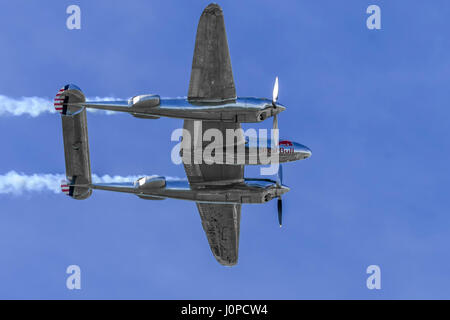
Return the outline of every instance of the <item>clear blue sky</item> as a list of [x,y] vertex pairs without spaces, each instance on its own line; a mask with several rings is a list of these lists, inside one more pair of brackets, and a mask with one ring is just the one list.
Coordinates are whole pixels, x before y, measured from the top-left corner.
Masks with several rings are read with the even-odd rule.
[[[283,229],[278,228],[275,200],[265,205],[245,205],[242,211],[239,265],[224,269],[212,256],[194,204],[173,200],[148,202],[129,195],[97,191],[85,202],[50,193],[33,193],[20,196],[0,195],[0,298],[50,298],[249,299],[354,298],[358,299],[401,298],[450,298],[450,202],[448,194],[450,67],[448,24],[449,1],[332,1],[226,1],[219,2],[224,11],[237,95],[270,97],[275,76],[280,78],[280,102],[289,108],[279,116],[281,135],[309,146],[314,153],[309,160],[284,165],[285,182],[292,189],[284,198],[285,216]],[[88,96],[128,97],[142,93],[155,93],[165,96],[183,96],[187,94],[196,28],[200,14],[209,1],[3,1],[0,10],[0,94],[18,98],[22,96],[52,97],[66,82],[78,84]],[[170,162],[171,130],[182,126],[181,120],[140,120],[127,115],[104,116],[88,114],[92,169],[96,174],[158,174],[184,177],[184,169]],[[14,169],[27,174],[65,172],[60,116],[47,114],[39,117],[0,117],[0,175]],[[78,264],[82,271],[82,291],[68,291],[65,286],[67,265]],[[374,263],[382,267],[382,291],[366,289],[366,267]],[[66,30],[66,6],[78,3],[82,11],[82,30]],[[366,9],[372,3],[382,7],[382,30],[376,31],[366,29]],[[260,127],[271,127],[270,119]]]

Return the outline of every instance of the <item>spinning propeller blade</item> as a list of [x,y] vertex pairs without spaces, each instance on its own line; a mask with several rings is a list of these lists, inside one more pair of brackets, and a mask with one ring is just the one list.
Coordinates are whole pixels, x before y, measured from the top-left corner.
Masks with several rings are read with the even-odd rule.
[[[274,108],[277,108],[276,103],[278,99],[279,90],[278,77],[276,77],[274,86],[273,90],[272,103]],[[282,203],[281,194],[278,198],[277,204],[278,214],[278,219],[280,227],[282,226]],[[279,188],[282,184],[283,175],[282,172],[282,166],[283,165],[279,164],[277,177],[277,181],[276,183]],[[278,112],[276,112],[273,117],[273,130],[278,130]],[[279,145],[279,131],[277,135],[276,133],[275,142],[275,148],[278,149]]]
[[282,225],[282,202],[281,197],[279,197],[277,205],[278,209],[278,221],[281,229]]
[[[282,226],[282,201],[281,194],[278,198],[277,204],[278,212],[278,219],[280,227]],[[283,165],[279,164],[277,178],[277,186],[281,186],[283,181],[283,173],[282,166]]]
[[[276,77],[274,86],[273,90],[273,94],[272,103],[274,108],[277,108],[276,103],[276,102],[278,98],[279,87],[278,82],[278,77]],[[278,129],[278,113],[275,113],[273,117],[273,130]],[[279,134],[278,134],[275,140],[275,147],[278,148],[279,138]]]
[[273,91],[273,95],[272,102],[275,106],[275,104],[278,98],[278,93],[279,89],[278,82],[278,77],[276,77],[274,86]]

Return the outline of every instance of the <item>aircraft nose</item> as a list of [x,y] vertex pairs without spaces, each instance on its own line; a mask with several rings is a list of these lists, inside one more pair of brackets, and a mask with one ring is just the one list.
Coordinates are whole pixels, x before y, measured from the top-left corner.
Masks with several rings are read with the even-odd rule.
[[303,145],[296,143],[295,144],[295,153],[299,155],[300,159],[305,159],[309,158],[312,154],[312,151],[307,147]]
[[307,147],[305,147],[302,151],[303,154],[305,159],[310,157],[312,154],[311,150]]

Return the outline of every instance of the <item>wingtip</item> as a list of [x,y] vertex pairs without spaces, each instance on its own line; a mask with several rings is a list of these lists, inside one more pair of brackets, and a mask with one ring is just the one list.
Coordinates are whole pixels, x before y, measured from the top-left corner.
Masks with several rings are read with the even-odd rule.
[[232,267],[238,264],[238,256],[222,256],[215,254],[214,255],[215,259],[223,266],[228,267]]
[[204,13],[215,14],[222,14],[222,8],[216,3],[211,3],[204,9]]

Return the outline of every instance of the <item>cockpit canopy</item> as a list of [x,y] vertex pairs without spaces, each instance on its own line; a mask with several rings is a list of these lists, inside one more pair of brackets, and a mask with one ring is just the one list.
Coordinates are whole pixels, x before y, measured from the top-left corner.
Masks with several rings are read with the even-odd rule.
[[135,96],[129,100],[129,102],[132,106],[133,107],[138,109],[141,108],[149,108],[157,106],[160,104],[160,96],[158,95],[149,94],[145,95],[141,95]]
[[157,176],[158,177],[152,176],[147,176],[145,177],[139,178],[135,183],[135,188],[143,189],[147,189],[164,188],[166,185],[166,181],[165,177]]

